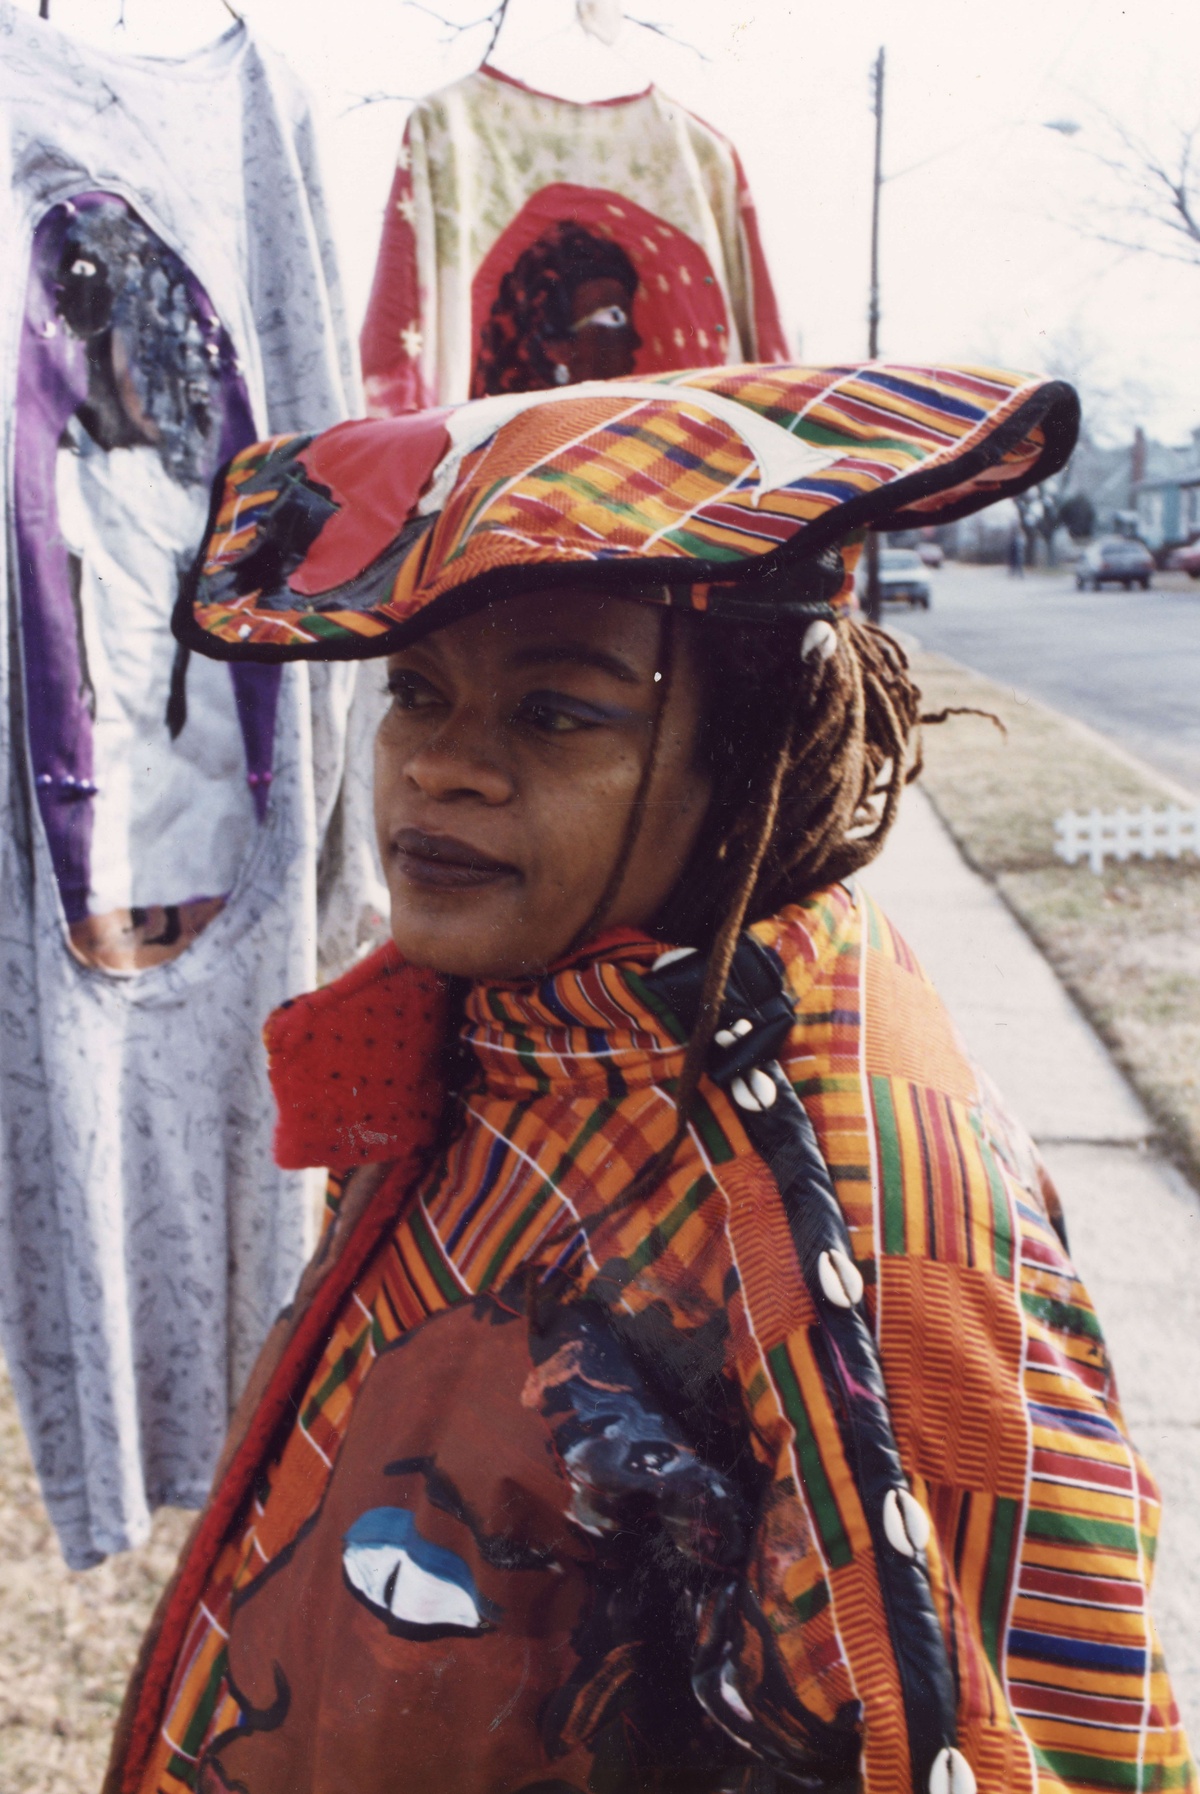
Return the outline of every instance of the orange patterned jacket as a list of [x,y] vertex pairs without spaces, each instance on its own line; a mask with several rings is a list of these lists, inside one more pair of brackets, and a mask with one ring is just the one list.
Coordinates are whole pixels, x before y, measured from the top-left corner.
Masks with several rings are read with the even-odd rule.
[[1148,1613],[1159,1495],[1126,1434],[1099,1324],[1069,1259],[1056,1201],[1027,1141],[986,1102],[941,1005],[910,952],[865,894],[839,885],[751,931],[765,953],[742,952],[687,1143],[653,1196],[631,1208],[620,1196],[649,1154],[670,1137],[686,1024],[681,968],[656,967],[660,944],[617,933],[535,985],[471,987],[461,1027],[480,1067],[453,1138],[436,1137],[444,994],[387,950],[269,1024],[284,1162],[362,1165],[251,1385],[216,1485],[146,1642],[115,1744],[107,1794],[333,1794],[760,1787],[867,1787],[875,1794],[1014,1794],[1194,1786],[1195,1774]]

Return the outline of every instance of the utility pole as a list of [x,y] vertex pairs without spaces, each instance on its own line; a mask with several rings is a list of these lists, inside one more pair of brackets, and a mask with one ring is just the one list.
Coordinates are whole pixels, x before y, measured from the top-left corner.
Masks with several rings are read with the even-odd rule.
[[[875,127],[868,321],[868,357],[873,360],[879,353],[878,332],[880,315],[879,276],[879,226],[881,189],[883,184],[882,165],[882,137],[884,102],[885,49],[881,46],[871,72],[871,93]],[[875,531],[868,529],[865,545],[867,578],[866,611],[870,621],[878,622],[882,612],[882,597],[879,579],[879,537]]]
[[879,229],[881,188],[883,184],[882,165],[882,136],[884,101],[885,61],[885,49],[881,47],[871,71],[871,87],[872,109],[875,120],[874,156],[868,321],[869,336],[868,354],[873,360],[878,354],[878,330],[880,315],[879,286]]

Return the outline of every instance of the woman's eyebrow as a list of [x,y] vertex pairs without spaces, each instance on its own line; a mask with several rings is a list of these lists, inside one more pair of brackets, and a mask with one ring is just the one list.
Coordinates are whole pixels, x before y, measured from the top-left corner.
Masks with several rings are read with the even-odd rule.
[[517,668],[547,665],[575,664],[594,668],[608,674],[623,683],[642,684],[640,676],[627,662],[611,652],[582,643],[563,641],[534,645],[516,649],[510,658],[510,665]]

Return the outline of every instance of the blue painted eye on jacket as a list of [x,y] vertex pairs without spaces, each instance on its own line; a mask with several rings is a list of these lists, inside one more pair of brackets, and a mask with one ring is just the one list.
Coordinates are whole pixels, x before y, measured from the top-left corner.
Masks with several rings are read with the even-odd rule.
[[342,1559],[345,1578],[351,1593],[384,1621],[390,1631],[403,1637],[433,1639],[450,1635],[467,1636],[490,1631],[501,1611],[479,1592],[468,1564],[456,1553],[421,1537],[413,1513],[400,1507],[377,1507],[364,1512],[344,1535]]

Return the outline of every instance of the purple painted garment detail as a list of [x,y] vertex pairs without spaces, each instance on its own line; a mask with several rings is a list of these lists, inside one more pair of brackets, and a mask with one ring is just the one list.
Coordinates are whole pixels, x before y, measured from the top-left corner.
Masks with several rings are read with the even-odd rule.
[[[56,499],[56,462],[63,430],[88,393],[86,346],[66,329],[56,313],[56,278],[73,214],[124,202],[106,193],[85,193],[49,212],[35,232],[19,355],[13,505],[17,549],[30,759],[35,791],[68,924],[87,915],[94,790],[92,723],[85,699],[67,550],[59,530]],[[230,669],[246,755],[247,774],[260,823],[265,817],[271,777],[275,720],[281,668],[241,666]],[[257,436],[246,391],[226,332],[218,327],[222,428],[212,471]],[[214,315],[206,293],[189,273],[191,295],[206,316]]]
[[42,222],[35,239],[19,358],[14,480],[14,506],[19,574],[30,753],[36,790],[68,923],[86,915],[92,810],[86,799],[69,799],[66,778],[91,784],[93,772],[91,724],[81,688],[76,619],[71,599],[67,551],[59,535],[55,494],[55,468],[61,432],[88,390],[84,344],[68,336],[57,322],[51,277],[59,265],[69,214],[60,206]]

